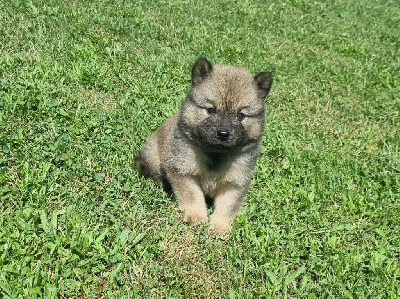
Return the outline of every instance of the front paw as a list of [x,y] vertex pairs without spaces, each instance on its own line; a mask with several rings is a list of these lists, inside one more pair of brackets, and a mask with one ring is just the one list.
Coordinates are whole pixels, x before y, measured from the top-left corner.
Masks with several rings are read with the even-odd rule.
[[206,223],[208,219],[207,218],[207,213],[200,213],[196,211],[185,211],[184,214],[184,222],[191,224],[204,223]]
[[220,216],[216,215],[212,215],[210,218],[210,228],[211,230],[219,233],[222,232],[226,232],[230,231],[231,227],[231,222],[230,218]]

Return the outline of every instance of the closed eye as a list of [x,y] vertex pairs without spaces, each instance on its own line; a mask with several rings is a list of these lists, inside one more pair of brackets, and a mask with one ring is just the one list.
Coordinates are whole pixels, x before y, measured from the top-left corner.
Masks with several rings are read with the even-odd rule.
[[215,114],[216,113],[216,109],[212,107],[208,107],[210,108],[207,108],[207,112],[210,114]]
[[237,114],[237,116],[239,121],[242,121],[246,116],[244,113],[240,112]]

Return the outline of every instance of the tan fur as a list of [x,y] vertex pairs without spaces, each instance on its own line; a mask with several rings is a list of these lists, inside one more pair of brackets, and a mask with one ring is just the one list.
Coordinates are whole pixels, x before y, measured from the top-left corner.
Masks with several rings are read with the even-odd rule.
[[171,117],[149,138],[136,159],[135,166],[144,175],[149,176],[160,182],[167,180],[171,185],[177,199],[179,208],[184,211],[184,221],[194,223],[207,221],[207,209],[205,195],[214,199],[214,211],[210,218],[210,227],[218,231],[229,230],[233,220],[239,210],[250,183],[258,154],[264,125],[264,98],[268,93],[272,83],[272,75],[268,72],[263,72],[254,77],[247,70],[231,66],[220,65],[212,66],[205,58],[200,58],[194,65],[192,71],[192,86],[179,112]]

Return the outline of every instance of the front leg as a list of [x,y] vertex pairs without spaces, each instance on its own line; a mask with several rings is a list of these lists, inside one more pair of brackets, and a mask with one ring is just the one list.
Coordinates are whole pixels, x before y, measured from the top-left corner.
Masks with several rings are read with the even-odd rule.
[[177,198],[179,208],[184,211],[184,222],[192,223],[207,222],[207,207],[205,201],[204,195],[201,187],[199,183],[194,176],[181,176],[173,174],[167,174],[168,179]]
[[214,230],[220,232],[226,231],[230,230],[232,223],[240,208],[247,191],[231,184],[226,184],[217,191],[214,202],[214,211],[210,218],[210,227]]

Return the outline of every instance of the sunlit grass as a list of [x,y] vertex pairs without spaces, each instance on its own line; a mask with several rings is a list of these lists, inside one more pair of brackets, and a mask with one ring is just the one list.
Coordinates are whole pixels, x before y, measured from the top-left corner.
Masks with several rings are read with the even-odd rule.
[[[399,93],[400,5],[395,1],[180,1],[0,1],[0,198],[0,294],[5,297],[185,297],[294,297],[346,297],[396,298],[400,296],[400,214]],[[190,67],[198,56],[204,56],[214,63],[227,63],[248,68],[254,73],[266,70],[274,72],[274,85],[267,99],[267,125],[255,175],[244,205],[229,236],[210,235],[206,227],[185,225],[174,198],[160,190],[152,181],[141,178],[133,168],[133,159],[146,138],[169,116],[176,112],[190,85]]]

